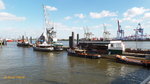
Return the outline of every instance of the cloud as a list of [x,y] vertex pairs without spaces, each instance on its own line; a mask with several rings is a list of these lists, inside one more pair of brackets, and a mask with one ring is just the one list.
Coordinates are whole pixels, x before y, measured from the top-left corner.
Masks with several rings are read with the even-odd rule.
[[112,12],[105,10],[103,10],[103,11],[99,13],[95,12],[90,12],[90,16],[93,18],[100,18],[113,16],[117,16],[118,15],[114,12]]
[[0,12],[0,21],[7,21],[5,20],[9,21],[13,20],[18,21],[23,21],[27,19],[24,17],[18,17],[12,14],[5,12]]
[[73,18],[70,16],[68,16],[63,19],[68,20],[69,20]]
[[5,9],[5,6],[2,0],[0,0],[0,9]]
[[73,16],[80,18],[81,19],[85,18],[85,17],[81,12],[80,14],[76,14]]
[[50,6],[46,6],[44,7],[50,11],[56,11],[59,10],[55,7]]
[[126,17],[121,20],[122,21],[129,21],[134,23],[138,23],[143,21],[143,19],[135,19],[130,17]]
[[[43,31],[43,29],[39,28],[35,27],[37,28],[29,27],[20,27],[9,26],[1,28],[0,34],[1,32],[1,35],[2,33],[1,38],[11,38],[15,39],[22,36],[22,35],[31,36],[34,38],[38,38],[41,34]],[[31,31],[28,31],[29,30]]]
[[146,18],[150,19],[150,13],[145,13],[144,15],[144,19],[148,19]]
[[144,14],[146,11],[150,11],[150,9],[146,9],[143,7],[138,7],[140,8],[136,7],[132,7],[134,8],[129,9],[123,14],[125,18],[126,17],[134,17],[138,15]]
[[131,29],[135,27],[128,25],[123,28],[127,29]]

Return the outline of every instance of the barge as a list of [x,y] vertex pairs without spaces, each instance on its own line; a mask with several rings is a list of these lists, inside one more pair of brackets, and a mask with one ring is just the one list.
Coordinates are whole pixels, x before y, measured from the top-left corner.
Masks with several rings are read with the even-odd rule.
[[145,66],[150,66],[150,60],[143,58],[136,57],[126,56],[116,55],[117,60],[121,62],[129,64],[133,64]]
[[96,59],[100,58],[102,56],[100,54],[92,53],[85,51],[87,50],[77,49],[73,49],[69,48],[71,49],[67,49],[68,55],[71,56],[81,57],[85,58]]
[[96,52],[100,54],[110,54],[108,55],[113,54],[122,54],[125,50],[125,46],[123,42],[121,41],[79,41],[78,47],[84,49],[85,49],[92,52]]

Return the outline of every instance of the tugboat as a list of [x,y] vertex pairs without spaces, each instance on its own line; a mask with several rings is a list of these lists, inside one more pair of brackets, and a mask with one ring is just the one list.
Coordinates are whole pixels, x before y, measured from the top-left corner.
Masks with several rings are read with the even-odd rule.
[[0,45],[7,45],[7,43],[6,39],[1,39],[0,37]]
[[33,44],[33,49],[39,51],[53,51],[56,50],[56,51],[60,50],[58,51],[63,50],[63,46],[62,48],[63,44],[62,43],[58,43],[57,40],[56,36],[56,32],[54,31],[54,27],[51,27],[49,23],[50,23],[47,18],[47,11],[45,7],[44,5],[44,9],[45,21],[45,29],[41,36],[39,37],[35,44],[34,46]]
[[101,57],[101,55],[94,53],[87,52],[86,50],[78,49],[73,49],[69,48],[71,49],[67,49],[68,55],[72,56],[83,57],[84,58],[97,59]]
[[18,40],[17,45],[17,46],[22,47],[32,47],[32,40],[31,42],[32,38],[31,38],[29,43],[28,38],[26,39],[25,40],[23,35],[22,37],[22,40]]

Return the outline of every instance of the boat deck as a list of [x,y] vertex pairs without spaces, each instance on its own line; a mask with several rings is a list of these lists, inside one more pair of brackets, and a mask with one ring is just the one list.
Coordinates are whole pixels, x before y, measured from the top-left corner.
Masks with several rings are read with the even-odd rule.
[[139,57],[129,56],[125,56],[128,58],[137,59],[141,60],[145,60],[145,58]]

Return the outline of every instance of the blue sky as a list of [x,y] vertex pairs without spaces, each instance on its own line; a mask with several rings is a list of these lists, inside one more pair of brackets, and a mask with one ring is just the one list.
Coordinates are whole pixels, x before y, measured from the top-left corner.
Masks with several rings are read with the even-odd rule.
[[60,38],[68,38],[68,36],[72,34],[70,33],[73,31],[80,34],[80,37],[83,37],[83,27],[88,27],[90,32],[91,32],[95,35],[92,37],[98,37],[98,38],[103,36],[103,24],[105,24],[107,28],[107,30],[111,33],[110,37],[114,37],[116,36],[117,26],[117,20],[119,19],[121,23],[122,28],[125,32],[125,36],[131,35],[135,32],[132,30],[136,28],[139,21],[144,29],[144,33],[146,34],[150,34],[150,8],[149,3],[150,5],[150,0],[0,0],[0,37],[3,38],[17,38],[21,36],[22,35],[37,37],[44,31],[43,28],[44,28],[43,24],[44,20],[42,4],[43,5],[47,6],[48,11],[50,20],[54,25],[57,32],[57,37]]

